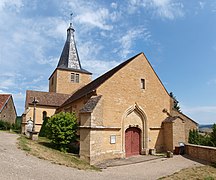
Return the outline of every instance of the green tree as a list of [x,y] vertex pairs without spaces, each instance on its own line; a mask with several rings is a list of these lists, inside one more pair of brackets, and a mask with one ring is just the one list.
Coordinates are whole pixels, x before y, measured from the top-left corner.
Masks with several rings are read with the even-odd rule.
[[46,132],[47,136],[56,147],[58,149],[65,152],[68,150],[68,147],[70,143],[76,141],[77,139],[77,130],[78,126],[77,119],[75,115],[75,113],[69,114],[71,113],[66,113],[62,112],[55,115],[48,119],[48,121],[46,125]]
[[211,135],[206,134],[204,135],[200,134],[198,130],[192,129],[194,130],[190,130],[189,133],[189,137],[188,142],[192,144],[207,146],[213,146],[212,138]]
[[200,143],[200,136],[198,130],[194,129],[192,130],[190,130],[189,133],[189,138],[188,142],[192,144],[196,144],[199,145]]
[[213,124],[212,130],[214,131],[210,134],[210,138],[211,140],[212,146],[216,147],[216,124]]
[[181,112],[181,108],[180,107],[179,102],[176,98],[176,96],[174,96],[174,95],[171,91],[170,93],[170,97],[173,98],[173,108],[178,111]]
[[41,137],[47,137],[47,132],[48,130],[46,125],[48,121],[49,117],[46,117],[44,120],[40,130],[39,135]]

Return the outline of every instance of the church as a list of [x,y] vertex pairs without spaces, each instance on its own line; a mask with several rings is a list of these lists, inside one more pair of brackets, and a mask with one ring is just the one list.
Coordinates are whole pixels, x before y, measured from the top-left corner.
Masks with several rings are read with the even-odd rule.
[[150,152],[157,152],[174,151],[175,147],[182,143],[187,143],[190,129],[196,129],[198,125],[195,121],[182,113],[174,109],[174,100],[169,94],[143,52],[129,59],[92,81],[92,73],[82,68],[75,42],[74,35],[75,31],[71,23],[67,31],[67,38],[57,66],[49,78],[49,92],[44,92],[28,90],[26,92],[25,111],[22,116],[22,132],[26,132],[26,125],[28,120],[33,118],[33,113],[34,109],[33,98],[37,99],[35,130],[40,131],[41,126],[45,117],[49,117],[60,112],[75,112],[79,122],[80,148],[79,154],[81,158],[86,160],[91,164],[95,164],[104,160],[118,158],[123,158],[138,155],[146,155]]

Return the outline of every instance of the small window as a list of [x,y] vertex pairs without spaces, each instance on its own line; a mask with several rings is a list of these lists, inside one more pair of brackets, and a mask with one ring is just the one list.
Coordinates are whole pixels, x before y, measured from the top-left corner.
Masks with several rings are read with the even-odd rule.
[[78,83],[79,83],[79,74],[71,73],[71,82]]
[[47,112],[45,111],[44,110],[42,115],[43,117],[42,116],[43,120],[42,118],[43,122],[45,120],[47,116]]
[[111,135],[110,138],[110,144],[116,144],[116,135]]
[[75,82],[75,74],[73,73],[71,73],[71,82]]
[[76,74],[76,83],[79,83],[79,74]]
[[145,89],[145,79],[141,79],[141,89]]

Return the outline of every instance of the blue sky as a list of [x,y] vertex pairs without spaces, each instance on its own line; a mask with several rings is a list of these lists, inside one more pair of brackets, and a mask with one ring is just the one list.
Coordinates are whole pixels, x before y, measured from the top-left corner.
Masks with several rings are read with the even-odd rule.
[[162,81],[168,91],[173,92],[179,101],[183,112],[201,124],[216,123],[216,4],[215,0],[130,0],[113,1],[107,0],[88,1],[80,0],[0,0],[0,93],[12,93],[13,95],[18,115],[22,114],[24,110],[25,92],[27,89],[44,91],[48,91],[48,78],[56,67],[60,55],[66,38],[66,29],[68,28],[70,20],[70,13],[74,12],[73,24],[76,31],[75,36],[82,66],[93,73],[95,78],[118,64],[140,52],[144,52],[150,62]]

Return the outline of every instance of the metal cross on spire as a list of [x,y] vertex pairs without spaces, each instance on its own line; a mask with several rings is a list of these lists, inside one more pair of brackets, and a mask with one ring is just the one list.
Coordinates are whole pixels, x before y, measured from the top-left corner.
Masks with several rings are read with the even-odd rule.
[[70,16],[70,26],[72,29],[72,23],[73,17],[73,13],[71,13]]

